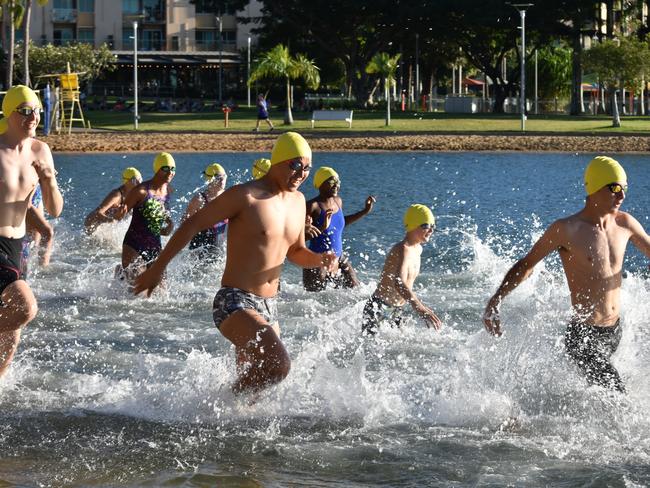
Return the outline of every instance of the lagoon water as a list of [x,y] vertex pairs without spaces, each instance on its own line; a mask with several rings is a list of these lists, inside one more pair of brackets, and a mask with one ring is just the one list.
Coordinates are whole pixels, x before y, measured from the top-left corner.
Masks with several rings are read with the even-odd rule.
[[[195,486],[250,487],[593,486],[633,487],[650,485],[650,313],[648,260],[630,245],[626,259],[622,298],[623,338],[614,360],[630,390],[624,397],[588,386],[564,356],[562,335],[570,313],[568,293],[557,255],[538,266],[533,276],[507,299],[502,309],[506,332],[499,340],[488,335],[480,324],[483,307],[510,265],[524,253],[554,219],[577,211],[583,204],[582,173],[592,154],[404,153],[316,153],[313,165],[332,165],[339,171],[346,211],[357,211],[369,193],[377,196],[375,212],[347,229],[344,243],[364,285],[358,289],[311,294],[302,290],[299,269],[286,264],[279,308],[284,339],[294,363],[287,381],[266,391],[254,406],[233,397],[227,389],[234,376],[234,351],[212,325],[210,306],[224,263],[203,266],[185,252],[169,266],[169,286],[149,299],[133,298],[113,276],[127,223],[102,228],[90,239],[80,231],[83,218],[119,180],[118,175],[125,166],[136,165],[149,177],[152,154],[55,155],[66,203],[62,217],[56,221],[56,241],[52,265],[43,271],[33,262],[31,281],[41,308],[37,318],[27,329],[12,369],[0,385],[0,486]],[[438,218],[438,229],[424,252],[417,293],[445,322],[438,334],[412,316],[401,329],[384,329],[373,339],[360,338],[360,320],[364,301],[373,292],[387,249],[401,237],[401,214],[411,202],[431,204]],[[249,179],[250,162],[261,154],[175,154],[178,166],[173,207],[177,222],[207,162],[220,161],[230,174],[229,185]],[[650,230],[650,156],[620,155],[631,185],[624,206]],[[315,193],[310,178],[302,188],[309,197]]]

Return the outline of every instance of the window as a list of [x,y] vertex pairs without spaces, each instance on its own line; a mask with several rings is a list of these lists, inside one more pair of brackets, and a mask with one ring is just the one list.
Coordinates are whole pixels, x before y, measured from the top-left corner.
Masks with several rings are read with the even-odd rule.
[[227,31],[222,31],[222,40],[224,44],[235,44],[236,42],[236,31],[234,30],[225,30]]
[[139,42],[139,49],[151,51],[157,51],[162,50],[162,31],[158,30],[152,30],[148,29],[142,31],[142,36]]
[[94,45],[94,29],[90,28],[79,28],[77,38],[78,42],[83,43]]
[[80,12],[93,13],[94,11],[94,0],[78,0],[78,9]]
[[140,14],[140,9],[139,0],[122,0],[122,6],[123,14],[130,15]]
[[74,40],[74,32],[72,27],[55,27],[53,33],[53,45],[66,45]]
[[196,46],[198,50],[216,50],[216,46],[217,30],[197,30],[195,36]]
[[130,27],[124,27],[122,31],[122,49],[133,49],[134,46],[133,41],[133,29]]
[[164,20],[164,11],[163,4],[162,0],[143,0],[143,8],[145,16],[145,20],[151,22],[160,22]]
[[204,13],[210,14],[210,13],[214,14],[215,10],[210,0],[196,0],[195,5],[195,10],[197,14],[206,14]]
[[171,41],[171,49],[172,51],[176,51],[180,50],[179,40],[179,36],[172,36]]
[[74,0],[54,0],[54,1],[53,5],[54,9],[75,9]]

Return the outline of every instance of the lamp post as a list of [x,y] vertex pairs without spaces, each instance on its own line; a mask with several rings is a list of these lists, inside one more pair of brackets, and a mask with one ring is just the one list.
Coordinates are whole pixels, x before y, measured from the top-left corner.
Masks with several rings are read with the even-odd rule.
[[250,78],[251,56],[251,38],[249,34],[247,41],[248,49],[247,54],[247,106],[251,108],[251,90],[250,85],[248,81]]
[[223,103],[222,94],[222,17],[219,13],[218,20],[219,24],[218,45],[219,56],[218,79],[218,100],[221,105]]
[[419,70],[419,35],[417,32],[415,35],[416,42],[415,47],[415,106],[417,111],[419,104],[420,89]]
[[525,87],[525,20],[526,10],[535,4],[528,3],[526,4],[511,4],[511,6],[518,10],[520,14],[521,22],[521,60],[520,83],[520,100],[521,122],[521,131],[525,131],[526,110]]
[[138,22],[133,20],[133,24],[134,52],[134,129],[138,130],[138,69],[138,43],[137,36]]

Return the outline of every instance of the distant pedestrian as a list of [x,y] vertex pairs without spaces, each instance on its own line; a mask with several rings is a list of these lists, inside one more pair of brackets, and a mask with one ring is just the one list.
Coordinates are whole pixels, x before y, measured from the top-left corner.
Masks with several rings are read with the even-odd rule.
[[258,112],[257,117],[256,126],[254,130],[255,132],[259,131],[259,126],[261,121],[264,120],[269,126],[269,131],[273,131],[274,127],[269,117],[268,109],[268,105],[264,95],[260,94],[257,99],[257,106]]

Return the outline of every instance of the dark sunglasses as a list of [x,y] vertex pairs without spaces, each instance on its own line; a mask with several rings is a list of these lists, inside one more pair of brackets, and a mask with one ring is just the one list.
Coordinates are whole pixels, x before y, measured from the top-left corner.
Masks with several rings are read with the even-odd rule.
[[325,181],[332,187],[335,186],[340,186],[340,180],[336,178],[329,178],[329,179]]
[[615,194],[619,194],[623,192],[627,193],[628,189],[628,185],[622,185],[618,183],[612,183],[606,186],[608,187],[608,188],[611,193]]
[[298,160],[294,160],[289,163],[289,166],[292,171],[297,173],[298,172],[303,172],[308,173],[312,169],[311,165],[307,165],[303,166],[301,162]]
[[40,107],[33,107],[35,108],[27,107],[21,107],[14,110],[18,113],[24,117],[28,117],[32,115],[32,113],[35,117],[40,115],[42,111]]
[[175,173],[176,171],[176,170],[175,166],[163,166],[159,169],[162,170],[163,172],[170,173]]

